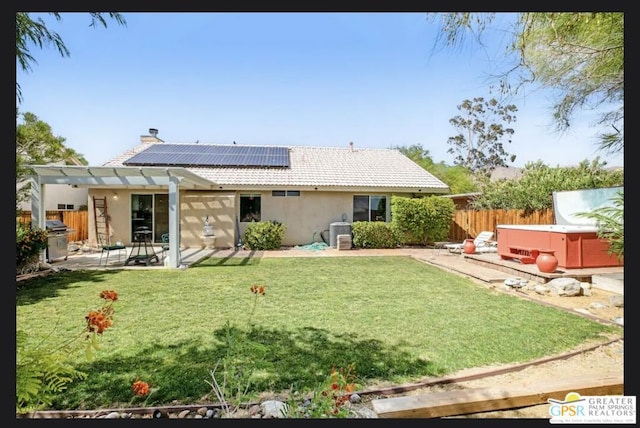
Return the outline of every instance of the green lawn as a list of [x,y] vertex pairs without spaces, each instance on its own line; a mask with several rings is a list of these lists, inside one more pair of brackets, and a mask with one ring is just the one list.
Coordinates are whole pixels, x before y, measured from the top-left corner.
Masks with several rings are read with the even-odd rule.
[[[332,367],[345,367],[354,362],[357,381],[363,389],[376,382],[399,383],[417,381],[422,377],[444,375],[464,368],[528,361],[564,351],[587,341],[606,337],[610,332],[621,334],[620,327],[606,326],[566,312],[490,290],[467,279],[407,257],[212,259],[183,271],[163,270],[141,270],[65,272],[19,283],[17,294],[17,329],[28,332],[31,343],[57,344],[79,333],[85,325],[85,315],[102,304],[98,296],[102,290],[116,290],[120,298],[115,303],[114,325],[105,331],[95,360],[87,363],[82,353],[71,356],[78,369],[88,374],[87,379],[74,382],[54,400],[52,409],[89,409],[145,405],[191,404],[202,400],[217,401],[210,385],[211,371],[232,346],[231,338],[243,337],[241,354],[224,360],[250,379],[249,394],[284,391],[293,386],[299,390],[310,390],[327,377]],[[145,400],[132,394],[131,385],[137,378],[150,383],[153,393]],[[266,295],[257,297],[249,289],[253,284],[266,286]]]

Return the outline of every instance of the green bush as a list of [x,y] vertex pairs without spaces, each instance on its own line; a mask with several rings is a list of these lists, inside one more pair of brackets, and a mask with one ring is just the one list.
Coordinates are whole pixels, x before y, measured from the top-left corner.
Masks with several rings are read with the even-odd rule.
[[423,245],[447,239],[452,219],[455,212],[455,205],[450,198],[444,198],[437,196],[432,196],[420,198],[411,198],[394,196],[391,203],[392,217],[392,222],[399,233],[401,237],[401,243],[406,244],[419,244]]
[[259,222],[250,222],[244,233],[243,238],[245,245],[252,250],[275,250],[280,249],[286,228],[282,223],[275,221],[261,221]]
[[26,265],[32,263],[37,262],[40,252],[48,247],[48,233],[45,229],[34,228],[20,223],[16,223],[16,266],[19,270]]
[[352,223],[352,230],[353,238],[352,240],[353,246],[359,248],[397,248],[399,241],[399,236],[395,228],[392,224],[378,221],[374,222],[362,221]]

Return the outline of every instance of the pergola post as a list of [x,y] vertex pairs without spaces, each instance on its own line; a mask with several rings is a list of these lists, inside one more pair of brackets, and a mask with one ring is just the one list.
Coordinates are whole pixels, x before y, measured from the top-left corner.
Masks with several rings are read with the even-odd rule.
[[[45,185],[41,181],[39,175],[33,175],[31,178],[31,224],[33,228],[46,229],[46,215],[44,203],[45,189]],[[46,263],[45,250],[40,251],[40,261]]]
[[180,250],[180,214],[179,191],[179,186],[180,178],[170,175],[168,188],[169,194],[169,268],[177,268],[181,265]]

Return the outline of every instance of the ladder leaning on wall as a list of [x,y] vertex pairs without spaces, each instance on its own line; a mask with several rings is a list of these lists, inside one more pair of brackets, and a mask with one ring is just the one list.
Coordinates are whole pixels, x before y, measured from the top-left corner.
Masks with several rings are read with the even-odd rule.
[[94,224],[95,225],[96,239],[98,246],[108,245],[109,241],[109,218],[107,208],[107,198],[98,198],[94,195],[93,198]]

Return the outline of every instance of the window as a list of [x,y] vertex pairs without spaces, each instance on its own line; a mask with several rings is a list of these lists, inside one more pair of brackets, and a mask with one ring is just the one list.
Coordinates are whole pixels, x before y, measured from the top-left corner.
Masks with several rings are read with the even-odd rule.
[[276,190],[272,191],[272,196],[275,197],[286,197],[284,196],[293,197],[291,196],[299,197],[300,195],[300,191],[290,190],[285,191],[283,190]]
[[386,196],[355,195],[353,199],[353,221],[386,221],[386,215],[387,209],[386,200],[387,200]]
[[260,195],[240,195],[240,221],[245,222],[260,221],[261,217],[261,199]]
[[74,208],[74,205],[72,204],[67,204],[66,207],[66,209],[71,210],[75,209]]
[[57,209],[60,210],[64,210],[65,208],[65,204],[57,204]]

